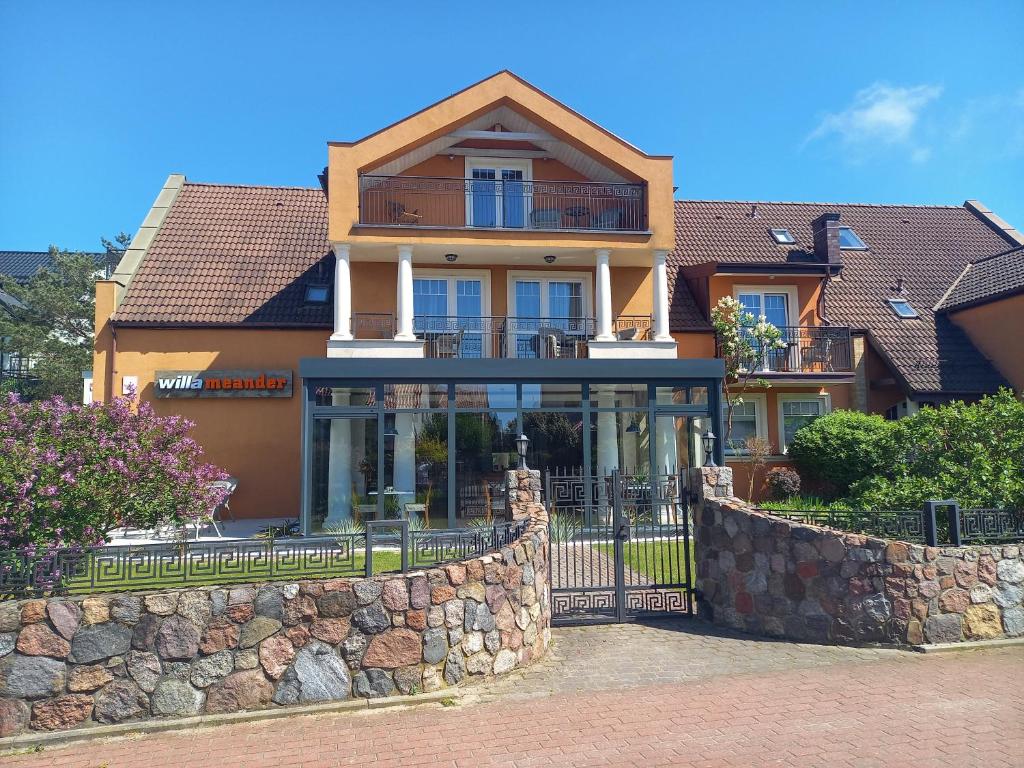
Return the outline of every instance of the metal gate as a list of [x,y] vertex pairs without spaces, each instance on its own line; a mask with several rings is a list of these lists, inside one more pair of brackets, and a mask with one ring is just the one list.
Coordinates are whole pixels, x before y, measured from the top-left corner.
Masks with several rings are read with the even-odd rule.
[[693,615],[692,556],[685,476],[675,472],[656,475],[615,470],[605,475],[589,476],[570,470],[547,471],[545,480],[546,502],[550,518],[550,579],[552,599],[552,622],[557,625],[622,622],[643,618]]

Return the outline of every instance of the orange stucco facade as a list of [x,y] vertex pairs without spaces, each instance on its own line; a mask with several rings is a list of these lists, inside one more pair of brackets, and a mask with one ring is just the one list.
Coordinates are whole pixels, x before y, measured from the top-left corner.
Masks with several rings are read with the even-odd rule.
[[[1024,293],[972,307],[951,314],[951,319],[967,333],[973,343],[990,360],[1016,391],[1024,391],[1024,335],[1019,332],[1024,313]],[[1017,328],[1018,332],[1007,332]]]

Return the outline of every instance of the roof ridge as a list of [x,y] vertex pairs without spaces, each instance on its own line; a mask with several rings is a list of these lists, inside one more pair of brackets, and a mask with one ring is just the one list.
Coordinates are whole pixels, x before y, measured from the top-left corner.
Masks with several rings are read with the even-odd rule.
[[1001,252],[981,257],[971,262],[970,265],[976,265],[1011,254],[1017,251],[1024,251],[1024,245],[1018,245]]
[[304,187],[306,186],[287,185],[253,184],[231,183],[207,182],[199,182],[186,180],[183,186],[197,186],[227,188],[260,189],[292,190],[311,191],[322,191],[322,187],[317,186]]
[[854,207],[881,208],[919,208],[942,209],[964,209],[963,205],[941,204],[882,203],[844,202],[798,201],[762,200],[716,199],[698,198],[688,199],[674,199],[675,204],[691,203],[744,204],[795,205],[835,206]]

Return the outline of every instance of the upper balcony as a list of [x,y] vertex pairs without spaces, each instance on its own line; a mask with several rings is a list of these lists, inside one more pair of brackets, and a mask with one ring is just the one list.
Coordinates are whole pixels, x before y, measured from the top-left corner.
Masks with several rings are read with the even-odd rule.
[[492,170],[490,178],[463,178],[364,174],[359,176],[359,224],[366,226],[399,227],[407,228],[606,233],[611,232],[642,234],[648,232],[646,184],[569,181],[527,180],[512,178],[495,179]]
[[[768,378],[779,378],[788,375],[800,376],[842,374],[853,373],[851,335],[850,327],[841,326],[781,326],[783,347],[757,351],[741,365],[744,369],[753,371]],[[721,351],[718,347],[716,354],[721,357]]]

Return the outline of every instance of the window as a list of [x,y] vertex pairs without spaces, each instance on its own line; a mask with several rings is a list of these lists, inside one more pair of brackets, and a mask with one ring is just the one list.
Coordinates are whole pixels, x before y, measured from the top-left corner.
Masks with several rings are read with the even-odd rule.
[[796,243],[796,239],[787,228],[772,228],[770,231],[776,242],[780,244],[792,244]]
[[780,427],[779,432],[782,444],[780,448],[782,453],[786,452],[797,430],[829,411],[830,407],[828,396],[810,395],[783,395],[779,394]]
[[305,293],[305,302],[319,304],[327,303],[329,295],[329,286],[320,284],[312,284],[306,286]]
[[[743,395],[743,402],[736,404],[733,409],[732,426],[728,439],[723,443],[724,451],[727,455],[746,455],[748,452],[745,444],[747,439],[755,437],[768,438],[766,412],[766,395],[757,393]],[[728,419],[727,406],[723,401],[723,410],[724,418]]]
[[530,161],[477,159],[470,157],[467,161],[467,170],[471,179],[467,193],[467,223],[471,226],[480,227],[525,228],[530,204],[528,191],[532,168]]
[[841,249],[857,249],[866,250],[867,246],[855,232],[851,227],[839,226],[839,243]]
[[911,319],[919,317],[918,313],[906,299],[888,299],[887,302],[897,316],[903,319]]

